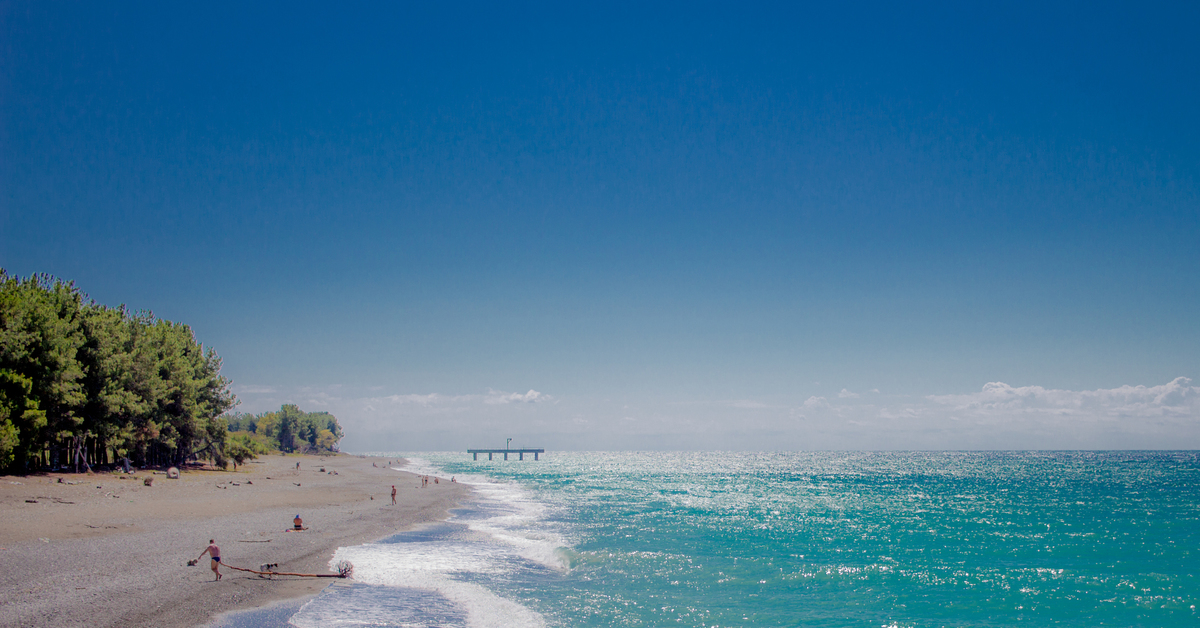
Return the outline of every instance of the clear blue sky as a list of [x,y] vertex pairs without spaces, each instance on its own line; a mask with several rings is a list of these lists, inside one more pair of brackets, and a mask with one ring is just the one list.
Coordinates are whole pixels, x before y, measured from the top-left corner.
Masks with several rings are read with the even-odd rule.
[[1200,376],[1200,11],[1194,3],[863,4],[556,4],[509,6],[427,3],[225,4],[6,2],[0,5],[0,266],[19,275],[42,271],[73,280],[94,298],[189,323],[221,355],[247,412],[291,402],[336,413],[350,431],[346,449],[459,449],[505,439],[560,448],[1200,447],[1200,389],[1186,379]]

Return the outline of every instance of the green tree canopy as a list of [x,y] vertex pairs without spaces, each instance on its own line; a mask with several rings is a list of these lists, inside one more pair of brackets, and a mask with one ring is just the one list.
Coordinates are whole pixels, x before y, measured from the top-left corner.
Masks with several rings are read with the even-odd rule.
[[0,270],[0,465],[24,471],[43,466],[109,462],[110,456],[128,456],[139,464],[180,464],[195,457],[223,461],[227,427],[221,415],[237,404],[228,380],[220,375],[221,362],[214,350],[199,343],[188,325],[159,319],[148,313],[131,313],[123,307],[112,308],[92,302],[71,283],[42,274],[20,279]]
[[230,431],[252,433],[268,441],[272,448],[287,452],[301,451],[308,453],[337,452],[338,442],[345,435],[335,416],[327,412],[305,412],[295,404],[283,404],[279,411],[264,412],[258,415],[235,413],[228,416]]

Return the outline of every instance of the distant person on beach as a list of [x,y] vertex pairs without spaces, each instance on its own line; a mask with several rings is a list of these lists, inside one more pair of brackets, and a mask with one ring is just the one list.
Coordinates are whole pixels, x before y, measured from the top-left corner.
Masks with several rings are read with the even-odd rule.
[[294,527],[293,529],[298,531],[304,529],[303,524],[301,517],[297,514],[293,521]]
[[300,469],[300,462],[297,462],[295,467],[297,470]]
[[221,580],[221,575],[218,569],[220,562],[220,549],[215,543],[215,539],[210,539],[208,547],[198,556],[197,561],[206,554],[209,554],[211,558],[211,568],[215,575],[215,580]]
[[396,505],[396,500],[397,490],[395,486],[396,485],[392,485],[391,492],[392,505]]
[[455,477],[453,476],[452,475],[451,481],[452,483],[456,483]]

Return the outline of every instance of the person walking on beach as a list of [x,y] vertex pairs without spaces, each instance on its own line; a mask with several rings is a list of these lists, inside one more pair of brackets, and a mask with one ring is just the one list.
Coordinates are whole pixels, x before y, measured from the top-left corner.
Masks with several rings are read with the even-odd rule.
[[222,577],[218,569],[220,562],[220,548],[215,544],[215,540],[210,539],[208,547],[198,556],[197,560],[201,559],[205,554],[209,554],[211,558],[211,568],[215,575],[215,580],[220,580]]
[[392,505],[396,505],[396,500],[397,490],[395,486],[396,485],[392,485],[391,490],[391,495]]

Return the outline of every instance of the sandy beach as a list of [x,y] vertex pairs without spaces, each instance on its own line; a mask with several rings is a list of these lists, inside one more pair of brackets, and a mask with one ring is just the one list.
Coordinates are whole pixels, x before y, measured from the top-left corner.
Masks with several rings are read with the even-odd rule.
[[[267,456],[232,471],[192,470],[173,480],[151,471],[137,471],[131,476],[107,473],[0,476],[0,625],[6,626],[201,626],[220,613],[318,593],[332,579],[280,577],[270,580],[226,569],[220,582],[215,582],[206,557],[191,568],[185,563],[201,554],[210,538],[215,539],[227,564],[256,569],[263,563],[278,563],[280,572],[330,573],[329,561],[337,547],[370,542],[421,523],[442,520],[469,489],[444,479],[423,489],[417,476],[387,468],[385,459],[339,456]],[[309,530],[287,532],[298,513]],[[391,485],[397,487],[397,506],[390,505]],[[153,478],[153,486],[144,486],[144,478]]]

